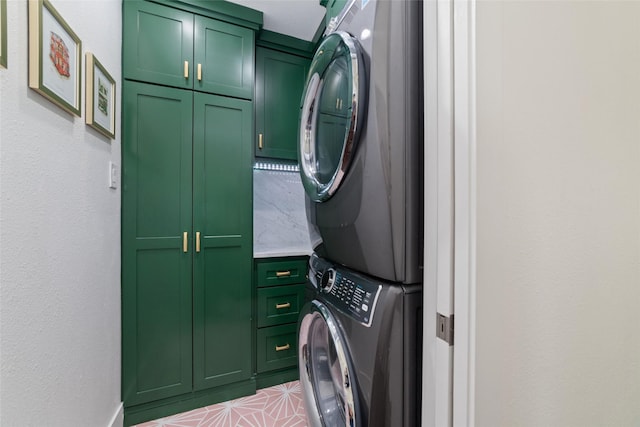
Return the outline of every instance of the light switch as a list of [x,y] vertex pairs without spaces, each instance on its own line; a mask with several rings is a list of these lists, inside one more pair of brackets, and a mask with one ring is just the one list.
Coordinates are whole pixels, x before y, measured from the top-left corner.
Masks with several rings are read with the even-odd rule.
[[116,164],[111,161],[109,161],[109,188],[114,189],[118,188],[117,187],[117,168]]

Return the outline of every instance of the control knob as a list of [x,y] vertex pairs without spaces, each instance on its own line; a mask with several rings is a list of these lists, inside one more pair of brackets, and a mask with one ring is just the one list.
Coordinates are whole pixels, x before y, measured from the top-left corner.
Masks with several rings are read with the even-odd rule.
[[333,287],[335,280],[336,273],[334,269],[332,268],[328,268],[323,274],[321,280],[320,286],[322,291],[326,292],[324,293],[329,293]]

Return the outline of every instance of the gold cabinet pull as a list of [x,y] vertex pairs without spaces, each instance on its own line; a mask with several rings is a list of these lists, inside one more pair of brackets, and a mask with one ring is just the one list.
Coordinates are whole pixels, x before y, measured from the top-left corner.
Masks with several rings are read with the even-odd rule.
[[275,306],[276,309],[280,309],[289,308],[291,307],[291,303],[289,302],[285,303],[277,304]]
[[202,234],[198,231],[197,233],[196,231],[196,252],[199,253],[200,251],[200,234]]
[[285,271],[277,271],[276,273],[276,277],[287,277],[291,275],[291,271],[289,270]]
[[286,345],[282,346],[275,346],[275,351],[280,352],[278,351],[282,351],[289,350],[290,349],[290,345],[288,342]]
[[183,232],[183,252],[186,253],[188,252],[188,232],[184,231],[186,232]]
[[336,110],[339,110],[340,98],[337,98],[336,101]]
[[202,79],[202,65],[199,63],[197,67],[197,78],[200,82]]
[[188,79],[189,73],[189,63],[188,61],[184,61],[184,78],[187,79]]
[[261,149],[263,148],[263,134],[261,133],[260,132],[259,137],[258,148]]

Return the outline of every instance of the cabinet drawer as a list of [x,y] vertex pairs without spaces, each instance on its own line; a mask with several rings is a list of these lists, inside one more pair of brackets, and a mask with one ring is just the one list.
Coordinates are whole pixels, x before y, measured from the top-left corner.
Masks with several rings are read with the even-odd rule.
[[259,262],[257,265],[257,286],[262,287],[287,284],[304,283],[306,279],[307,267],[307,263],[306,259],[295,259],[293,260]]
[[257,334],[257,371],[258,373],[295,366],[297,362],[297,323],[258,329]]
[[285,286],[257,289],[257,319],[258,327],[274,326],[286,323],[297,322],[300,309],[304,302],[304,285],[290,285]]

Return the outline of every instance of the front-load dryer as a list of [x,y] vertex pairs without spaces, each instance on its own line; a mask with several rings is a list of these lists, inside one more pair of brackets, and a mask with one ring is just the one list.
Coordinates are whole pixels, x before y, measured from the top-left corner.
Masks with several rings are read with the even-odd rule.
[[309,426],[316,427],[411,427],[420,425],[421,387],[422,287],[418,285],[400,285],[381,281],[345,268],[313,255],[310,260],[309,288],[313,298],[302,308],[299,323],[298,352],[301,388]]
[[325,35],[312,60],[301,104],[299,139],[300,172],[307,196],[307,213],[314,250],[320,255],[347,267],[390,281],[409,284],[422,282],[421,267],[423,239],[422,191],[423,137],[422,2],[402,0],[351,0],[336,20],[337,26]]

